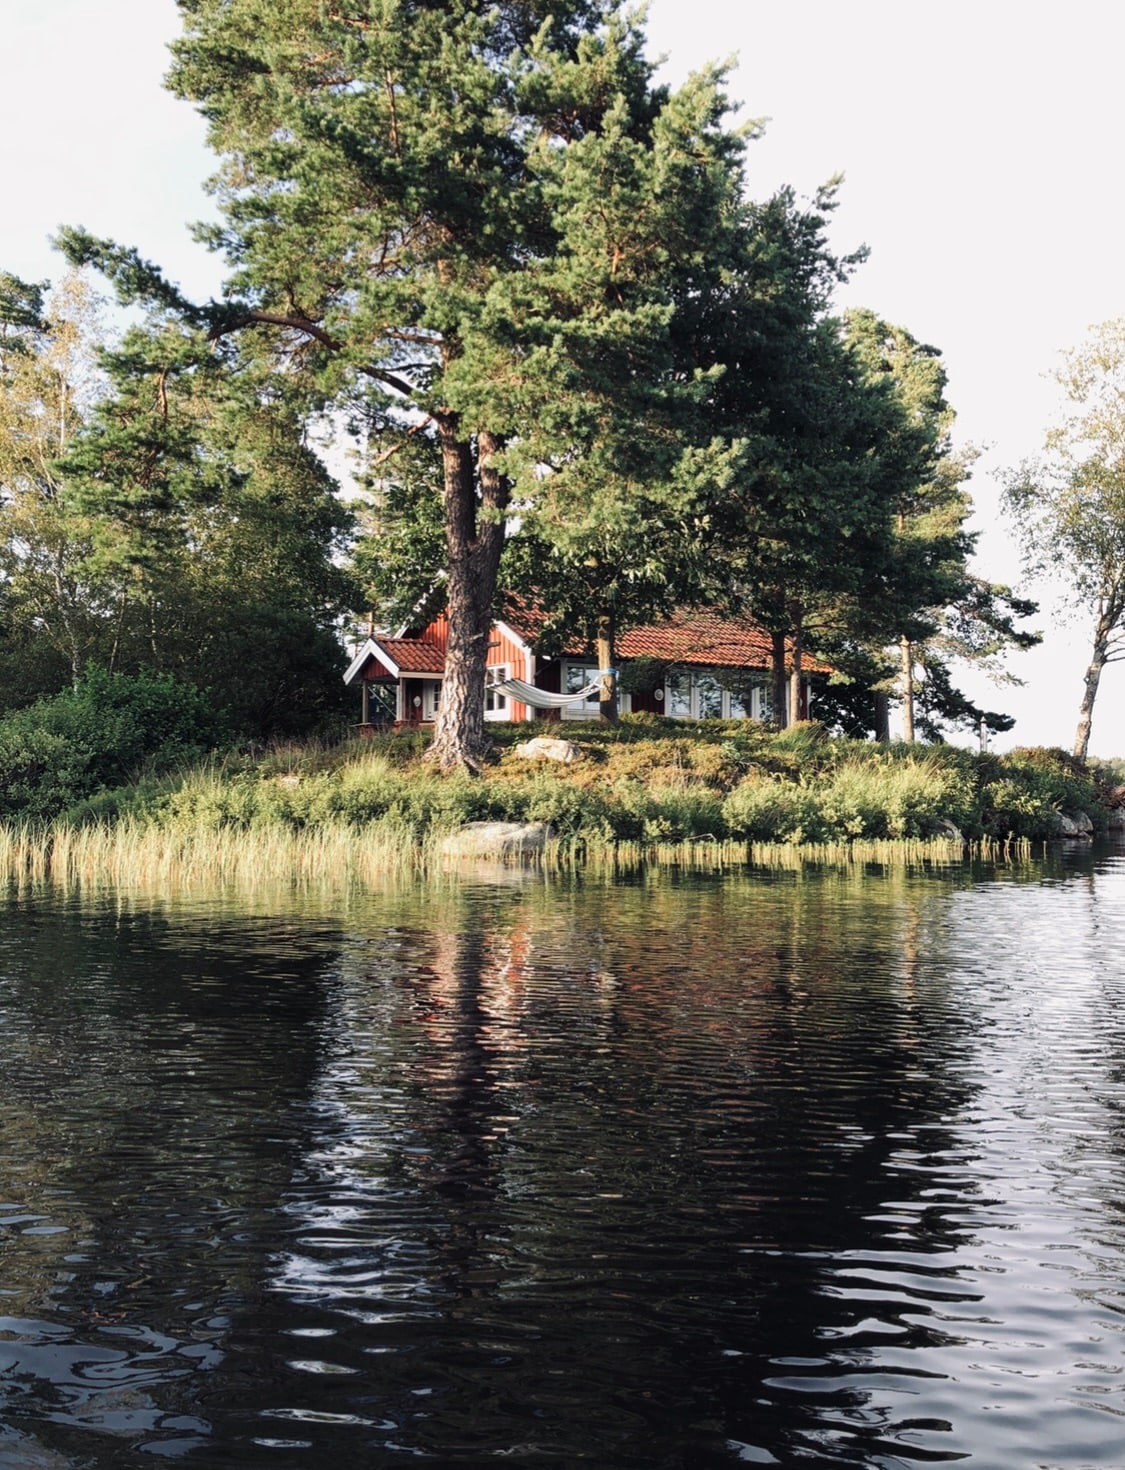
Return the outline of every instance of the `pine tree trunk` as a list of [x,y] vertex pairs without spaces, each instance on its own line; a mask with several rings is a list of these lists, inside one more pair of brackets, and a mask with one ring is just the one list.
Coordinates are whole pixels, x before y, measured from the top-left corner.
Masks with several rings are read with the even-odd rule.
[[910,745],[915,739],[914,716],[914,680],[912,643],[904,636],[900,643],[903,726],[903,740]]
[[774,630],[771,634],[771,723],[778,729],[785,729],[788,724],[786,706],[787,680],[785,664],[785,632]]
[[883,743],[890,743],[889,695],[884,691],[876,691],[873,696],[874,706],[874,737],[876,741]]
[[596,644],[596,652],[600,677],[599,700],[599,719],[614,726],[618,723],[619,714],[617,681],[615,665],[615,626],[612,612],[602,610],[598,617]]
[[498,567],[504,539],[504,515],[509,492],[507,483],[491,465],[500,445],[494,437],[482,432],[477,438],[475,467],[472,443],[461,435],[458,417],[445,413],[436,419],[443,457],[449,636],[441,693],[433,740],[426,754],[443,772],[463,768],[479,773],[488,745],[484,720],[485,671]]
[[1111,612],[1102,604],[1099,610],[1090,662],[1085,674],[1083,692],[1073,750],[1073,755],[1080,760],[1086,761],[1091,732],[1093,711],[1101,675],[1107,660],[1109,637],[1113,627]]

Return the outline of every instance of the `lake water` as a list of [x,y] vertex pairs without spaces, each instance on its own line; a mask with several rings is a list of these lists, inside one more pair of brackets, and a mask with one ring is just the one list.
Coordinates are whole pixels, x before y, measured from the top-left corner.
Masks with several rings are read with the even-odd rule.
[[563,1467],[905,1466],[962,1461],[978,1469],[1108,1470],[1125,1464],[1125,856],[1079,847],[1034,865],[972,871],[652,875],[617,883],[516,874],[345,899],[8,896],[0,929],[0,1466],[5,1470],[131,1470],[160,1463],[321,1470],[400,1465]]

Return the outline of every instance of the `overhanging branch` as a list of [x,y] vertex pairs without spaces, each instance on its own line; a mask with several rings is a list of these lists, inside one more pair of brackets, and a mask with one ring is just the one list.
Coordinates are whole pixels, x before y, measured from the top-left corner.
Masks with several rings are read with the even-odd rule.
[[[255,325],[271,326],[299,331],[334,352],[341,352],[345,345],[312,320],[300,314],[286,314],[269,312],[258,309],[249,309],[233,315],[228,314],[224,319],[213,324],[208,334],[210,340],[216,340],[230,333]],[[369,365],[357,364],[356,371],[383,383],[411,399],[416,391],[407,380],[384,369]]]

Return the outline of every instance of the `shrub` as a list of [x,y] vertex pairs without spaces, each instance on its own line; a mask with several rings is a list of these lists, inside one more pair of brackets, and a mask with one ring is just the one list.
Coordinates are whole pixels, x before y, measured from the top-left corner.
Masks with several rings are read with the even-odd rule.
[[760,842],[781,841],[802,842],[820,840],[820,816],[810,792],[806,789],[779,779],[752,774],[735,787],[722,804],[723,817],[730,835],[737,839]]
[[41,818],[53,816],[104,788],[122,785],[145,770],[164,771],[197,759],[228,733],[202,693],[169,677],[144,673],[126,677],[92,667],[78,685],[0,719],[0,815]]
[[1032,749],[1020,748],[998,760],[982,760],[982,821],[985,832],[993,836],[1039,837],[1049,835],[1057,829],[1057,814],[1085,812],[1098,825],[1105,824],[1105,809],[1099,799],[1096,778],[1082,764],[1060,749]]
[[832,837],[917,838],[935,835],[945,820],[964,831],[975,825],[975,789],[971,773],[956,762],[946,762],[940,757],[902,758],[892,753],[864,762],[853,760],[825,777],[816,792],[823,827]]

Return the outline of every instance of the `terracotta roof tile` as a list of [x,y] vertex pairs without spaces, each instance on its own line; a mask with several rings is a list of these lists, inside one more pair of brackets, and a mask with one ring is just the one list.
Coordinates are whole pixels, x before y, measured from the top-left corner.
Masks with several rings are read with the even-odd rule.
[[405,638],[381,637],[375,640],[379,648],[385,651],[403,673],[435,675],[441,676],[444,671],[445,655],[440,645],[424,638]]
[[707,612],[679,612],[660,622],[624,632],[618,640],[618,653],[625,658],[648,656],[689,664],[705,665],[765,667],[769,665],[771,645],[769,636],[749,620],[719,617]]
[[[617,652],[620,658],[652,657],[687,665],[768,669],[771,658],[771,636],[749,618],[723,616],[708,610],[681,609],[662,620],[623,632],[617,639]],[[505,621],[529,642],[534,642],[547,620],[547,614],[539,607],[522,599],[509,599],[504,615]],[[576,639],[566,639],[562,650],[565,655],[583,657],[589,653],[588,645]],[[831,672],[829,667],[806,653],[802,664],[808,673]]]

